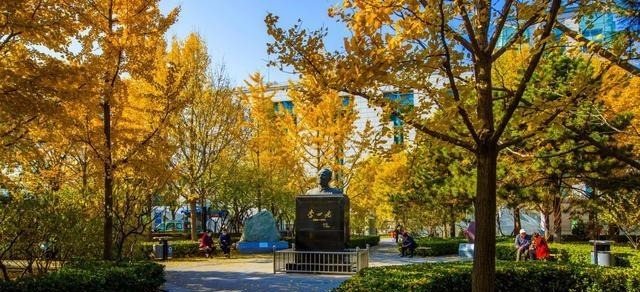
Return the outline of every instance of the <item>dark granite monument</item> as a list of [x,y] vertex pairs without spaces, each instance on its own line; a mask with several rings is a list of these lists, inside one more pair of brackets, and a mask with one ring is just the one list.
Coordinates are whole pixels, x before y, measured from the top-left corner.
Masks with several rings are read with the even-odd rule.
[[331,188],[329,184],[332,175],[331,171],[327,169],[320,170],[318,181],[320,186],[309,191],[305,195],[296,197],[295,238],[295,245],[297,250],[310,251],[344,251],[349,240],[349,200],[339,189]]

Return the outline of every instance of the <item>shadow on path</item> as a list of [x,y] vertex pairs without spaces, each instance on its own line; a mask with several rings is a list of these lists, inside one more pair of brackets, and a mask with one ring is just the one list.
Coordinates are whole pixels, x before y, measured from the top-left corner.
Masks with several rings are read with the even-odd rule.
[[203,271],[167,271],[166,276],[167,282],[164,286],[164,291],[175,291],[179,292],[186,291],[328,291],[339,286],[342,282],[351,276],[346,275],[342,276],[322,275],[282,274],[273,274],[254,272],[239,272]]

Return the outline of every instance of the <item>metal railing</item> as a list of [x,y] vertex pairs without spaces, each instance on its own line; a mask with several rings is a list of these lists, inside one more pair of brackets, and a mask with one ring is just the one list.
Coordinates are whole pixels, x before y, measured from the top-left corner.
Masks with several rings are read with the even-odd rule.
[[292,249],[273,251],[273,268],[274,274],[279,272],[294,273],[315,273],[338,274],[351,274],[356,273],[363,268],[368,267],[369,263],[369,249],[368,244],[366,249],[348,249],[342,252],[320,251],[303,251]]

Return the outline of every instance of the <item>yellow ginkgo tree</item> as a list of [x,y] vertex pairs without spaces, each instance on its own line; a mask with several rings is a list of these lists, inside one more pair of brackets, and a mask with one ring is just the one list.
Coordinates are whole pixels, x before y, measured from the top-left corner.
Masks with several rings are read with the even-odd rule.
[[307,186],[300,157],[300,152],[297,148],[295,126],[296,118],[289,109],[283,103],[274,102],[275,91],[269,88],[264,79],[258,72],[250,76],[249,80],[245,81],[246,88],[241,90],[240,95],[247,112],[244,120],[243,127],[247,134],[247,141],[244,165],[255,172],[250,183],[255,187],[255,206],[259,209],[269,208],[277,216],[288,211],[277,208],[276,202],[286,202],[290,204],[293,200],[293,194],[300,193]]
[[[549,44],[553,39],[552,30],[563,7],[561,0],[509,1],[464,1],[418,0],[375,1],[347,0],[329,10],[329,14],[343,23],[350,32],[344,39],[344,49],[340,51],[328,51],[324,44],[325,30],[308,31],[298,24],[286,29],[278,27],[278,17],[270,13],[266,18],[267,32],[274,39],[268,46],[268,52],[275,55],[274,65],[293,69],[305,79],[309,79],[323,87],[365,98],[370,104],[379,106],[388,114],[397,114],[406,124],[431,137],[467,150],[475,156],[477,175],[474,200],[477,229],[472,278],[473,291],[495,291],[495,254],[496,174],[497,157],[501,150],[538,134],[566,106],[543,108],[558,101],[550,103],[546,100],[523,100],[524,94]],[[525,61],[510,91],[496,85],[492,75],[496,60],[527,38],[531,49],[522,57]],[[400,92],[412,90],[425,96],[415,108],[405,111],[401,105],[387,100],[381,88],[389,86]],[[520,127],[512,124],[513,116],[526,116],[532,128]],[[510,33],[504,27],[513,28]]]
[[84,69],[83,82],[87,84],[80,92],[82,96],[69,105],[69,115],[73,120],[75,138],[88,146],[102,165],[103,189],[104,243],[103,258],[112,259],[114,197],[113,188],[118,176],[117,171],[128,163],[145,155],[148,147],[160,138],[172,116],[186,104],[179,99],[185,73],[181,71],[180,64],[173,63],[166,59],[164,34],[177,17],[178,9],[173,10],[166,16],[160,12],[159,1],[129,0],[107,0],[68,3],[67,8],[76,13],[83,32],[76,37],[82,49],[71,60]]
[[[183,197],[189,202],[191,210],[195,210],[198,201],[202,207],[202,229],[206,227],[207,214],[206,203],[207,199],[211,200],[216,193],[220,191],[217,183],[224,175],[221,171],[225,170],[219,166],[222,155],[231,148],[238,148],[242,142],[241,121],[243,113],[240,102],[231,86],[224,65],[212,69],[206,46],[201,37],[195,33],[190,35],[182,42],[174,41],[168,57],[181,64],[189,74],[186,78],[186,85],[181,97],[189,103],[180,113],[173,123],[170,137],[177,146],[177,150],[172,160],[179,172],[178,179],[174,184]],[[197,239],[196,212],[191,212],[191,236],[193,240]]]

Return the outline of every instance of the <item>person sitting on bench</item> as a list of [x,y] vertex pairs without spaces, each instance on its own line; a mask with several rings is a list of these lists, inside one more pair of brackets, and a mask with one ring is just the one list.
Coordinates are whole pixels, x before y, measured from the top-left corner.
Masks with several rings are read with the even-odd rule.
[[225,256],[228,258],[230,257],[231,238],[229,234],[227,233],[226,229],[223,229],[219,237],[220,243],[221,248]]
[[207,230],[207,232],[203,233],[202,238],[201,236],[200,242],[199,249],[205,252],[205,258],[209,258],[211,253],[215,250],[215,248],[212,237],[212,232],[211,230]]
[[[527,236],[525,229],[521,229],[519,233],[519,235],[517,235],[515,239],[516,257],[516,261],[525,260],[529,257],[529,253],[530,253],[529,247],[531,246],[531,238],[528,234]],[[524,258],[521,257],[524,256]]]
[[538,232],[534,232],[533,237],[534,244],[536,248],[535,247],[536,259],[539,260],[548,260],[550,256],[550,250],[548,245],[543,235],[542,237]]
[[402,250],[401,257],[405,257],[407,253],[407,250],[409,250],[409,257],[413,257],[417,244],[413,238],[406,232],[404,232],[402,236],[403,236],[402,245]]

